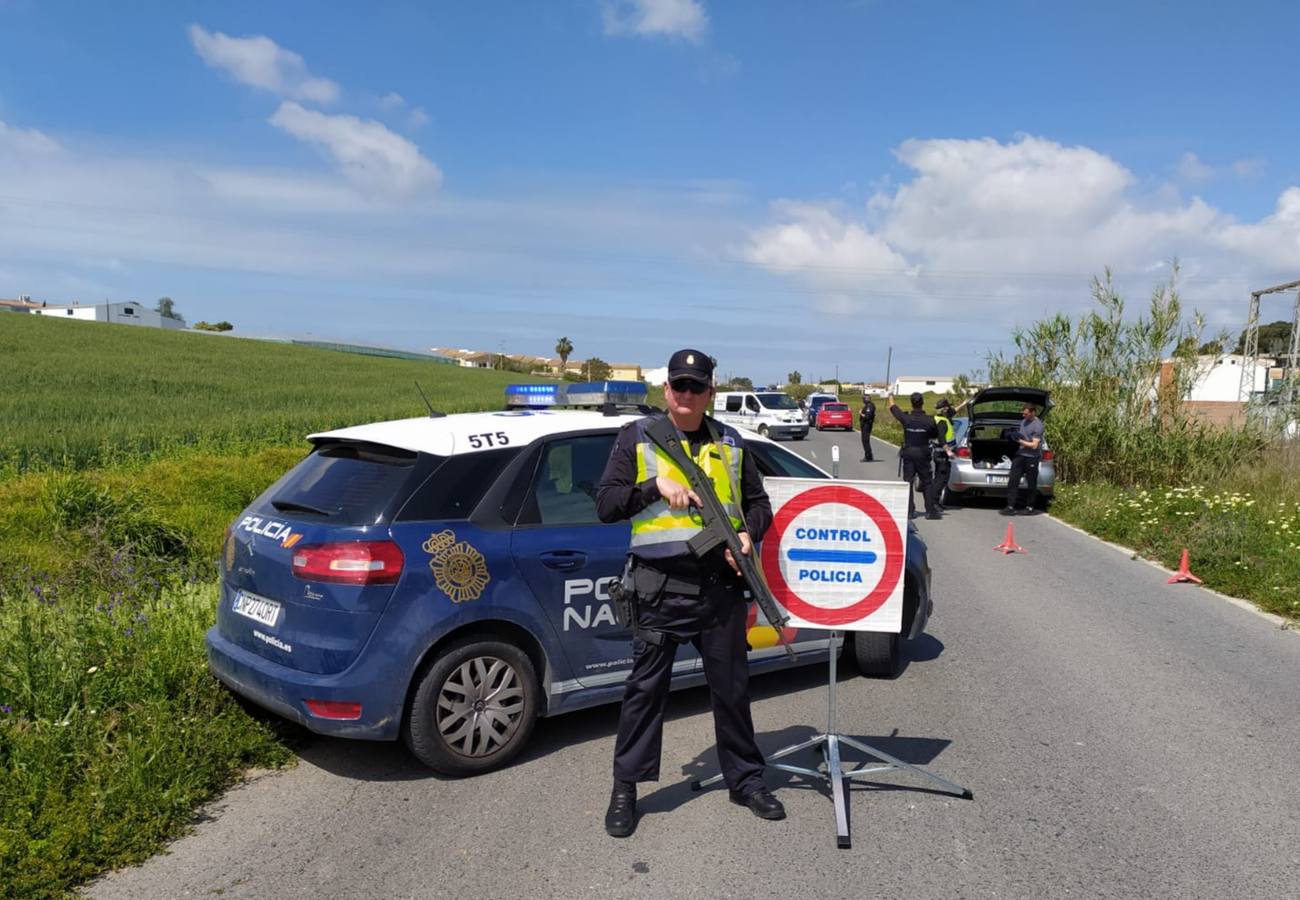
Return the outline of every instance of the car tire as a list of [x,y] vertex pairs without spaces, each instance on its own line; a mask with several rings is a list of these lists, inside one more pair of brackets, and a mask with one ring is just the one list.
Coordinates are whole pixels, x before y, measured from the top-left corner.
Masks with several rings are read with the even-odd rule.
[[890,678],[897,674],[901,665],[902,647],[901,635],[897,633],[855,632],[852,637],[854,659],[861,674],[868,677]]
[[440,773],[453,776],[477,775],[500,767],[513,759],[528,741],[539,713],[540,689],[533,664],[526,653],[512,642],[470,637],[446,648],[425,668],[414,691],[403,729],[403,738],[411,753],[421,762]]
[[801,441],[805,439],[807,433],[797,433],[793,435],[793,439],[797,441]]
[[1042,495],[1040,494],[1035,499],[1034,506],[1039,510],[1045,512],[1050,511],[1050,507],[1053,499],[1051,496]]
[[769,431],[768,426],[764,425],[760,425],[757,431],[759,435],[765,438],[769,436]]

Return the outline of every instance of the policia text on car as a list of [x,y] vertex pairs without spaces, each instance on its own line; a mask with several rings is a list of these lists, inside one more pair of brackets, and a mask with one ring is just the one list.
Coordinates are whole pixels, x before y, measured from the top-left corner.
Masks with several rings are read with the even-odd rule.
[[[914,393],[910,395],[911,407],[910,413],[903,413],[897,407],[892,396],[887,397],[888,409],[903,427],[903,442],[899,452],[902,477],[910,484],[919,479],[928,519],[937,519],[941,517],[936,505],[931,463],[931,445],[939,436],[938,427],[934,419],[923,411],[924,397],[919,393]],[[909,517],[915,514],[915,505],[911,490],[909,490]]]
[[[697,511],[702,502],[679,465],[645,433],[650,417],[625,426],[618,435],[597,493],[597,514],[606,522],[632,519],[631,557],[626,579],[638,596],[633,642],[633,668],[627,679],[615,747],[614,784],[605,821],[606,832],[619,838],[631,834],[636,825],[636,782],[658,780],[664,715],[677,646],[690,641],[699,653],[711,692],[719,761],[733,802],[746,806],[760,818],[781,819],[785,810],[763,784],[764,759],[755,739],[750,707],[743,585],[732,551],[718,546],[701,558],[694,555],[687,544],[704,530]],[[713,400],[713,361],[699,350],[684,349],[671,356],[665,390],[668,418],[694,461],[705,474],[738,534],[740,551],[748,556],[771,523],[772,511],[759,474],[738,430],[703,417]]]

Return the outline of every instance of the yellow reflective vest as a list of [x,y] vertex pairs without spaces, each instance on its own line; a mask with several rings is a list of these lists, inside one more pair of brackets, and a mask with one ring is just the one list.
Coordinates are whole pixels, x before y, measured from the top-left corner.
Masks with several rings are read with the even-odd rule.
[[[674,510],[661,498],[631,517],[631,552],[644,559],[661,559],[689,554],[687,542],[703,529],[699,511],[693,508]],[[701,444],[692,457],[713,484],[714,489],[733,526],[739,530],[744,528],[740,492],[743,452],[742,441],[735,430],[719,423],[713,423],[720,433],[720,441]],[[638,426],[636,450],[637,484],[662,475],[689,488],[689,479],[667,454],[644,434],[644,419]],[[682,446],[690,452],[690,444],[683,439]]]
[[935,413],[934,419],[940,428],[940,436],[942,443],[947,444],[953,442],[955,434],[951,420],[944,416]]

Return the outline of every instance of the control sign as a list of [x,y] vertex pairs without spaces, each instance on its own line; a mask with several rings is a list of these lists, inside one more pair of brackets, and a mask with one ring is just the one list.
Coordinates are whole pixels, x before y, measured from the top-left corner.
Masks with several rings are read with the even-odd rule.
[[761,565],[774,595],[797,627],[897,633],[901,630],[909,485],[899,482],[841,481],[768,477],[763,483],[772,501],[774,520],[762,544]]

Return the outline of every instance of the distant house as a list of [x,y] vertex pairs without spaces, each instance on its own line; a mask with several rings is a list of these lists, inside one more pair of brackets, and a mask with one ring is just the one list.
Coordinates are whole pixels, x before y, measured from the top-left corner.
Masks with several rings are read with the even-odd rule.
[[507,359],[530,372],[543,373],[549,371],[549,360],[544,357],[527,354],[507,354]]
[[639,364],[621,363],[610,363],[611,370],[610,375],[610,380],[635,381],[642,381],[642,370]]
[[[1198,357],[1191,385],[1182,398],[1183,410],[1193,418],[1209,424],[1228,425],[1241,423],[1244,413],[1244,405],[1241,398],[1242,368],[1248,361],[1243,355],[1228,354],[1224,355],[1203,355]],[[1248,373],[1246,381],[1251,395],[1261,394],[1270,389],[1275,373],[1280,372],[1272,359],[1256,359],[1253,373]],[[1174,376],[1174,360],[1166,360],[1161,363],[1158,392],[1163,395],[1172,383]]]
[[186,327],[184,320],[166,317],[142,304],[128,301],[97,304],[48,305],[30,309],[31,313],[65,320],[72,319],[180,330]]
[[952,392],[955,380],[955,376],[900,376],[893,382],[892,393],[896,396],[905,396],[914,392],[946,394]]
[[559,357],[554,357],[546,360],[545,367],[551,374],[558,376],[568,373],[579,375],[583,372],[584,361],[582,360],[571,358],[566,362],[562,362]]
[[432,348],[433,353],[455,359],[460,367],[473,368],[491,368],[494,360],[494,355],[487,352],[452,348]]
[[28,297],[24,296],[17,299],[0,299],[0,312],[6,311],[24,313],[28,313],[41,308],[42,304],[32,300]]

